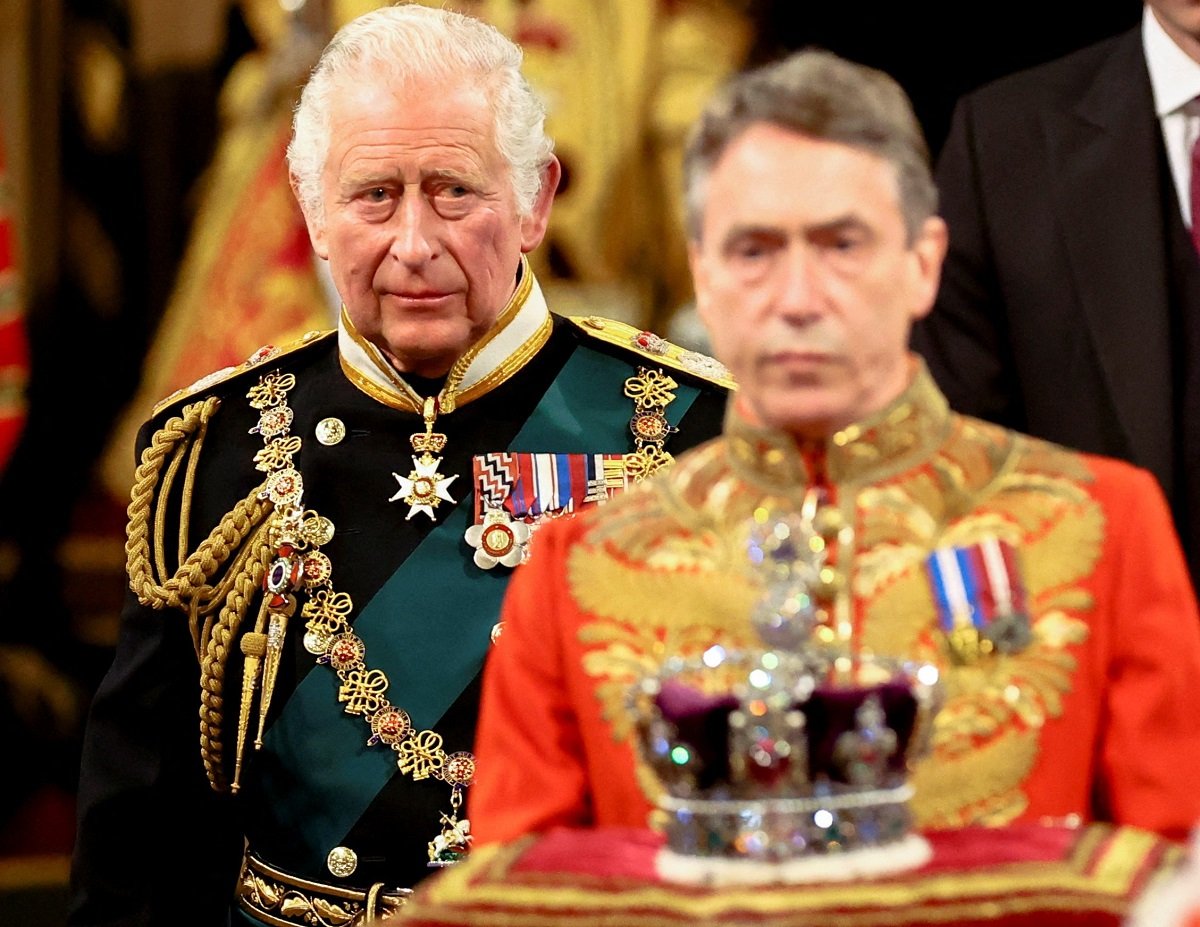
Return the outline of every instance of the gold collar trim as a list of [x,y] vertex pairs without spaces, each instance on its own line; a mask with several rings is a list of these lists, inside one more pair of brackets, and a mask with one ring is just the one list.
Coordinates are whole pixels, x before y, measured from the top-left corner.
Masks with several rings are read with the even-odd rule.
[[[518,286],[492,328],[453,364],[438,399],[438,412],[445,413],[496,388],[518,371],[548,341],[552,328],[552,320],[543,295],[526,258],[522,256]],[[358,333],[343,306],[340,316],[338,337],[341,366],[348,379],[363,392],[390,407],[420,413],[425,402],[387,360],[381,351]]]
[[929,456],[944,442],[952,422],[948,404],[919,357],[914,357],[914,373],[911,383],[899,397],[875,415],[837,431],[823,442],[802,447],[786,432],[751,425],[737,410],[737,402],[729,402],[724,427],[733,466],[743,478],[776,492],[785,492],[810,483],[821,458],[827,479],[835,483],[875,482],[901,471]]

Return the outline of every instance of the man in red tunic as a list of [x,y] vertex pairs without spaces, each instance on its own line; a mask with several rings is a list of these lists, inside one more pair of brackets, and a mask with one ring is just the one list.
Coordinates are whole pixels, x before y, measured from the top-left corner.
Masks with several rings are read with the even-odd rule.
[[480,844],[560,825],[644,825],[661,787],[632,751],[627,693],[671,655],[695,656],[716,642],[732,649],[759,645],[750,615],[761,592],[746,558],[750,529],[784,512],[807,513],[823,563],[808,591],[816,639],[849,649],[916,658],[938,664],[947,693],[927,757],[914,769],[914,813],[922,827],[1109,819],[1181,838],[1200,817],[1200,795],[1189,772],[1200,768],[1200,717],[1193,691],[1200,674],[1200,620],[1163,494],[1149,473],[1124,463],[1079,453],[953,413],[908,343],[909,327],[932,306],[947,242],[920,130],[902,90],[886,76],[824,53],[805,52],[735,79],[710,105],[691,138],[687,158],[690,256],[700,310],[718,355],[740,382],[721,437],[685,455],[670,473],[583,518],[543,529],[508,590],[501,641],[488,660],[477,746],[479,778],[471,803]]

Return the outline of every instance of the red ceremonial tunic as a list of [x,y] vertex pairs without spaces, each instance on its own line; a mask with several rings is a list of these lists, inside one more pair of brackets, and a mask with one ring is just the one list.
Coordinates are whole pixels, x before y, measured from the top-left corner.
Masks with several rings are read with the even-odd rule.
[[[760,591],[747,565],[746,542],[753,518],[799,510],[811,485],[823,487],[816,522],[828,539],[829,565],[815,594],[828,626],[819,633],[878,654],[913,657],[939,665],[947,699],[935,722],[931,754],[915,768],[913,808],[920,827],[937,828],[1069,820],[1111,820],[1181,839],[1200,818],[1200,712],[1194,692],[1200,673],[1200,618],[1163,496],[1150,474],[1121,462],[1077,453],[953,413],[922,367],[907,392],[875,417],[837,432],[817,454],[802,455],[787,436],[750,427],[731,408],[724,436],[681,457],[672,470],[587,516],[543,528],[533,539],[533,558],[514,575],[504,607],[504,632],[487,665],[477,746],[478,778],[468,809],[481,846],[562,825],[646,825],[659,784],[632,752],[626,698],[631,686],[670,655],[697,655],[715,642],[733,649],[760,646],[748,618]],[[1029,640],[1010,654],[955,645],[931,566],[935,551],[971,551],[996,540],[1006,545],[1013,591],[1028,617]],[[986,594],[977,592],[971,609],[986,612]]]

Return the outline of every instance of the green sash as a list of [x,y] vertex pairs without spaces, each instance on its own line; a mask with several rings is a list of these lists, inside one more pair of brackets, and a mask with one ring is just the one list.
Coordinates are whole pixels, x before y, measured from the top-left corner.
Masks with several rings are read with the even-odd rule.
[[[383,668],[389,679],[388,700],[407,711],[418,731],[432,728],[481,669],[510,573],[506,570],[483,571],[475,566],[463,536],[473,517],[473,496],[469,492],[399,567],[353,620],[354,631],[366,642],[369,666]],[[334,672],[320,667],[306,675],[265,737],[264,748],[277,756],[262,764],[264,789],[278,819],[293,823],[293,839],[305,846],[311,872],[323,871],[327,853],[342,840],[397,769],[394,750],[365,746],[370,731],[361,717],[344,714],[337,699],[338,678]],[[508,449],[514,451],[573,453],[614,453],[629,447],[632,406],[621,385],[632,374],[628,363],[585,348],[577,348]],[[695,387],[681,385],[665,413],[676,426],[699,394]],[[408,624],[403,616],[419,610],[436,618]]]

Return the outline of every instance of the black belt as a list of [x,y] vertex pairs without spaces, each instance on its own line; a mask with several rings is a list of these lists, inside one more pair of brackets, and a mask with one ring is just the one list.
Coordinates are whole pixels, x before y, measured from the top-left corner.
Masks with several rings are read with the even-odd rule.
[[397,912],[412,893],[411,889],[385,887],[383,883],[377,883],[364,891],[324,884],[300,878],[274,868],[247,852],[244,858],[237,893],[238,906],[264,923],[281,927],[358,927],[375,923],[378,919]]

